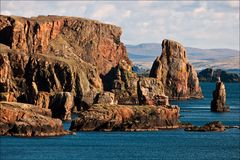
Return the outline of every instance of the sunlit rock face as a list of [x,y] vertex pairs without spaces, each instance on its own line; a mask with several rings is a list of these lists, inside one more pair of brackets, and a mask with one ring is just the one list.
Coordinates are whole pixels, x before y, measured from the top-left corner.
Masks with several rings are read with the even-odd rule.
[[212,94],[213,96],[213,100],[211,102],[211,111],[214,112],[229,112],[230,110],[231,109],[227,106],[226,105],[226,92],[224,83],[220,81],[219,81],[217,82],[216,83],[216,87]]
[[161,80],[163,84],[165,93],[171,99],[182,99],[197,98],[201,98],[203,97],[196,72],[192,65],[188,62],[187,55],[185,48],[179,43],[171,40],[167,40],[165,39],[162,43],[162,52],[161,56],[156,58],[151,69],[150,73],[150,77],[152,77],[157,78]]

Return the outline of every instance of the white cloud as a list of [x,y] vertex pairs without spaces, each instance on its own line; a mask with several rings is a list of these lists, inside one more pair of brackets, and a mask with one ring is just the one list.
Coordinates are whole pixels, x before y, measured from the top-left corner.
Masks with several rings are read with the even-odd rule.
[[108,16],[111,16],[116,10],[115,6],[114,5],[106,4],[108,5],[104,5],[97,9],[91,16],[92,17],[95,19],[102,19]]
[[128,10],[123,13],[123,17],[129,17],[131,15],[132,11],[130,10]]
[[194,15],[197,15],[202,14],[207,12],[207,9],[201,6],[201,7],[196,8],[193,12]]
[[93,19],[114,24],[121,26],[123,30],[122,41],[126,43],[136,44],[140,43],[151,42],[161,43],[161,40],[165,38],[172,38],[177,40],[188,46],[207,48],[218,48],[216,47],[232,48],[239,49],[239,12],[238,1],[182,1],[178,2],[172,1],[1,1],[1,14],[8,15],[14,15],[30,17],[32,16],[53,14],[60,15],[83,17]]
[[229,0],[231,1],[227,1],[228,5],[232,7],[239,8],[240,7],[239,4],[240,3],[239,0]]
[[1,11],[1,14],[4,15],[12,15],[12,13],[11,12],[7,10],[5,10]]
[[138,3],[139,5],[144,7],[147,6],[151,5],[153,2],[154,1],[148,1],[150,0],[146,1],[138,1]]

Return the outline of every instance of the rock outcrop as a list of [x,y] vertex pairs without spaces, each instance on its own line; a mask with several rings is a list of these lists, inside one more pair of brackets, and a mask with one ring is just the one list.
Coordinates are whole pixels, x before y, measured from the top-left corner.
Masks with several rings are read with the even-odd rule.
[[30,105],[31,104],[26,104],[14,102],[0,102],[0,135],[21,136],[57,136],[69,134],[69,132],[64,130],[63,128],[62,121],[58,119],[55,119],[51,118],[51,112],[49,109],[45,109]]
[[116,68],[113,68],[111,72],[107,75],[108,80],[107,87],[105,85],[105,88],[115,94],[115,98],[120,105],[138,105],[136,104],[145,105],[169,105],[167,96],[165,96],[164,89],[164,87],[162,83],[159,79],[155,78],[143,77],[138,77],[137,74],[132,71],[132,66],[128,64],[125,60],[121,60]]
[[227,106],[226,105],[226,94],[225,87],[224,83],[219,80],[220,81],[216,82],[216,87],[212,94],[213,96],[213,100],[211,102],[211,111],[214,112],[229,112],[230,110],[231,109]]
[[179,43],[171,40],[167,40],[165,39],[162,43],[162,52],[161,56],[156,58],[151,69],[150,73],[150,77],[157,78],[161,80],[163,84],[165,93],[170,99],[182,99],[197,98],[201,98],[203,97],[196,72],[192,65],[188,62],[187,55],[185,48]]
[[199,81],[208,82],[215,82],[219,79],[217,78],[220,77],[222,82],[240,82],[240,77],[237,75],[239,74],[229,73],[223,70],[219,69],[213,70],[215,69],[209,68],[207,68],[203,70],[198,73],[198,75]]
[[138,88],[139,100],[140,104],[147,105],[169,105],[168,98],[169,97],[165,96],[164,90],[164,86],[163,86],[161,81],[160,80],[155,78],[151,78],[141,77],[138,82]]
[[114,72],[114,74],[113,76],[115,77],[112,85],[112,90],[110,90],[114,93],[119,104],[137,104],[139,103],[138,98],[137,83],[138,85],[138,78],[137,74],[132,72],[132,68],[130,64],[129,66],[128,64],[125,60],[121,60],[118,65]]
[[100,94],[99,93],[97,100],[97,104],[113,105],[114,105],[118,104],[117,100],[115,98],[115,94],[111,92],[104,92]]
[[194,126],[188,127],[183,130],[187,131],[197,131],[201,132],[212,131],[221,132],[225,131],[225,126],[219,121],[215,121],[208,123],[203,126]]
[[90,109],[79,114],[78,118],[72,121],[71,125],[70,130],[75,131],[140,131],[153,130],[168,129],[179,128],[179,121],[178,121],[180,109],[176,106],[172,107],[160,106],[138,106],[130,105],[132,106],[123,105],[125,106],[117,105],[103,105],[97,104],[99,105],[93,105]]

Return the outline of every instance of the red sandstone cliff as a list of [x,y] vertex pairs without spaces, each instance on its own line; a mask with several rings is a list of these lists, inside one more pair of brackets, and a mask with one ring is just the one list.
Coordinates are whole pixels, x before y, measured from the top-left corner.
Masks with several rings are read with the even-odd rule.
[[60,56],[79,59],[80,58],[96,66],[100,74],[106,75],[111,68],[116,66],[120,59],[125,59],[130,64],[124,44],[119,40],[122,32],[121,28],[114,25],[106,24],[97,21],[80,18],[57,16],[43,16],[27,18],[12,16],[4,16],[0,15],[0,42],[19,52],[23,52],[26,54],[36,54],[34,53],[52,54]]

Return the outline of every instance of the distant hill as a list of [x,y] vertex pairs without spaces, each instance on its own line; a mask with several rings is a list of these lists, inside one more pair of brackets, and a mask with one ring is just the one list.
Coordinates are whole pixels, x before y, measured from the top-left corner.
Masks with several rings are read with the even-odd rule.
[[214,82],[216,82],[218,79],[219,76],[221,79],[221,81],[226,82],[240,82],[240,78],[239,78],[238,74],[232,73],[227,73],[226,71],[219,69],[213,70],[215,69],[210,68],[206,68],[208,69],[205,69],[198,73],[198,75],[199,81]]
[[[188,47],[186,47],[188,59],[189,59],[190,63],[192,63],[197,70],[200,70],[211,67],[212,68],[219,68],[236,72],[240,72],[239,59],[239,51],[230,49],[203,49]],[[151,68],[151,66],[153,62],[157,56],[161,55],[161,44],[159,43],[142,43],[144,44],[134,45],[126,45],[129,57],[133,62],[135,64],[140,64],[147,68]]]

